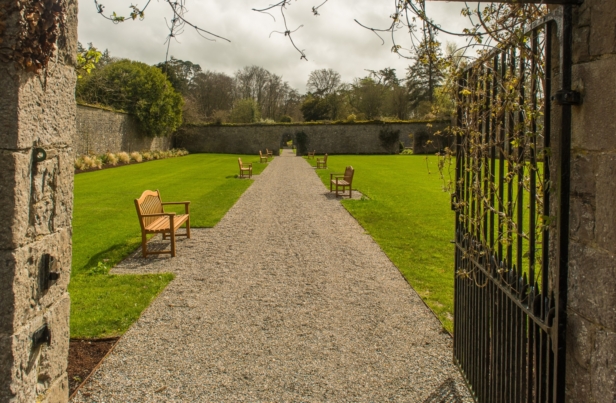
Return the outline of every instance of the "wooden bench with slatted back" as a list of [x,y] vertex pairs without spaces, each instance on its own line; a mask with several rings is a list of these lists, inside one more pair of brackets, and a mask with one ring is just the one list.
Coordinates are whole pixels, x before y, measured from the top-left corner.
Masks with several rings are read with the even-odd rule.
[[[158,190],[155,191],[145,190],[139,199],[135,199],[135,204],[142,232],[142,253],[144,258],[152,254],[160,254],[169,253],[172,257],[176,257],[176,236],[185,236],[190,239],[190,234],[189,201],[181,202],[169,202],[163,203]],[[147,234],[162,234],[164,239],[171,238],[171,249],[163,251],[149,251],[147,248]],[[177,214],[173,212],[166,213],[164,210],[164,205],[181,205],[182,203],[185,208],[185,214]],[[186,225],[186,232],[182,233],[176,234],[177,230],[184,224]]]
[[266,148],[266,156],[269,158],[273,158],[273,151],[270,151],[270,150]]
[[311,151],[313,152],[308,152],[307,154],[307,158],[310,159],[314,159],[315,157],[316,150]]
[[259,150],[260,159],[260,163],[267,162],[268,162],[268,157],[263,155],[261,150]]
[[319,169],[327,169],[327,162],[328,154],[325,154],[323,158],[317,158],[316,164],[316,168]]
[[248,173],[248,177],[251,178],[252,174],[252,163],[250,163],[245,166],[242,161],[241,158],[238,158],[239,167],[240,171],[240,178],[244,178],[246,175],[243,173],[246,172]]
[[[354,168],[351,166],[347,166],[344,173],[336,174],[330,174],[330,192],[334,192],[333,187],[335,187],[336,197],[345,195],[344,192],[347,187],[349,191],[348,197],[352,197],[352,184],[354,173]],[[343,192],[339,194],[339,190]]]

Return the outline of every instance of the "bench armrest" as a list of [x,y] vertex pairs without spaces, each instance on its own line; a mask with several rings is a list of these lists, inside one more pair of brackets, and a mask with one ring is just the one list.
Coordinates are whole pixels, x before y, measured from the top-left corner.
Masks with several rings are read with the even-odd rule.
[[334,176],[340,177],[344,177],[344,173],[331,173],[330,176],[330,180],[333,179]]
[[175,216],[176,214],[175,212],[171,212],[169,213],[165,213],[147,214],[143,214],[139,217],[144,218],[156,217],[169,216]]
[[184,208],[185,214],[189,214],[189,209],[190,201],[183,201],[181,202],[168,202],[160,203],[164,206],[165,205],[184,205]]

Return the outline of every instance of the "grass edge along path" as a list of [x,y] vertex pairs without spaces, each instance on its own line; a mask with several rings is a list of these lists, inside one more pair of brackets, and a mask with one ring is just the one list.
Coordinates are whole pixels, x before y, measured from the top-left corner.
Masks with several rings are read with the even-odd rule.
[[[264,170],[267,164],[259,162],[258,155],[193,154],[185,157],[153,161],[143,164],[129,165],[119,168],[85,173],[75,176],[73,228],[73,261],[69,290],[71,297],[71,338],[97,338],[121,335],[140,317],[141,313],[174,277],[173,274],[137,275],[110,275],[109,270],[128,255],[140,246],[141,234],[133,200],[147,189],[160,189],[163,201],[191,201],[191,227],[212,227],[226,214],[253,181],[237,179],[238,167],[237,158],[241,157],[246,162],[252,162],[255,176]],[[165,210],[181,212],[184,207],[178,207]]]
[[[320,169],[315,171],[329,190],[330,173],[344,172],[346,166],[351,165],[356,169],[352,186],[366,196],[363,200],[342,199],[342,204],[378,244],[428,306],[438,317],[447,331],[453,332],[454,248],[450,242],[454,237],[455,214],[451,211],[449,194],[442,192],[442,182],[438,173],[436,157],[413,155],[381,155],[375,156],[335,155],[328,158],[328,169]],[[317,160],[306,159],[313,167]]]

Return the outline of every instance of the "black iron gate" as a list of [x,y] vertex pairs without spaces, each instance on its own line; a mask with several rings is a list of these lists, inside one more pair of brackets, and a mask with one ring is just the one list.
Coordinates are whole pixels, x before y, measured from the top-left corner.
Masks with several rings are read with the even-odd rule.
[[465,71],[459,82],[455,193],[452,197],[452,206],[456,212],[454,356],[478,402],[486,403],[525,402],[564,402],[564,369],[568,249],[569,173],[571,125],[570,107],[579,99],[571,90],[571,6],[563,6],[559,11],[534,24],[526,35],[526,40],[488,54]]

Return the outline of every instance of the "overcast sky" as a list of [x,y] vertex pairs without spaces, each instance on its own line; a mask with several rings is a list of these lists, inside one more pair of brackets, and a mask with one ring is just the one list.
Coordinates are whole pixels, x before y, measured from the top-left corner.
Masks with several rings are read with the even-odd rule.
[[[355,24],[354,18],[371,27],[388,27],[395,0],[331,0],[320,9],[320,16],[313,16],[311,9],[323,0],[296,0],[286,9],[290,30],[304,26],[292,35],[299,48],[305,51],[308,61],[300,60],[300,56],[285,36],[271,32],[284,30],[279,12],[273,12],[276,22],[271,16],[254,12],[251,8],[262,8],[271,4],[272,0],[187,0],[188,19],[198,26],[230,39],[231,43],[220,40],[209,42],[189,28],[172,43],[170,54],[179,59],[191,61],[200,65],[202,69],[225,72],[231,75],[243,66],[256,64],[282,77],[303,94],[309,73],[314,69],[331,68],[339,72],[345,82],[351,82],[353,78],[367,76],[366,69],[379,70],[388,67],[395,68],[399,77],[403,77],[409,62],[391,52],[392,43],[390,38],[384,36],[385,44],[371,32]],[[166,22],[170,15],[169,6],[161,0],[152,0],[144,21],[130,21],[115,25],[97,14],[93,0],[81,0],[79,4],[79,40],[84,44],[91,42],[99,49],[109,49],[112,56],[127,58],[153,64],[164,61],[166,50],[165,40],[168,33]],[[461,31],[467,21],[459,15],[463,3],[428,2],[428,14],[447,30]],[[108,14],[114,11],[126,17],[129,13],[126,0],[100,0]],[[457,39],[440,34],[438,39],[443,43]],[[402,46],[409,43],[400,32],[399,41]],[[142,6],[146,0],[135,0],[137,5]],[[457,40],[460,46],[465,42]]]

